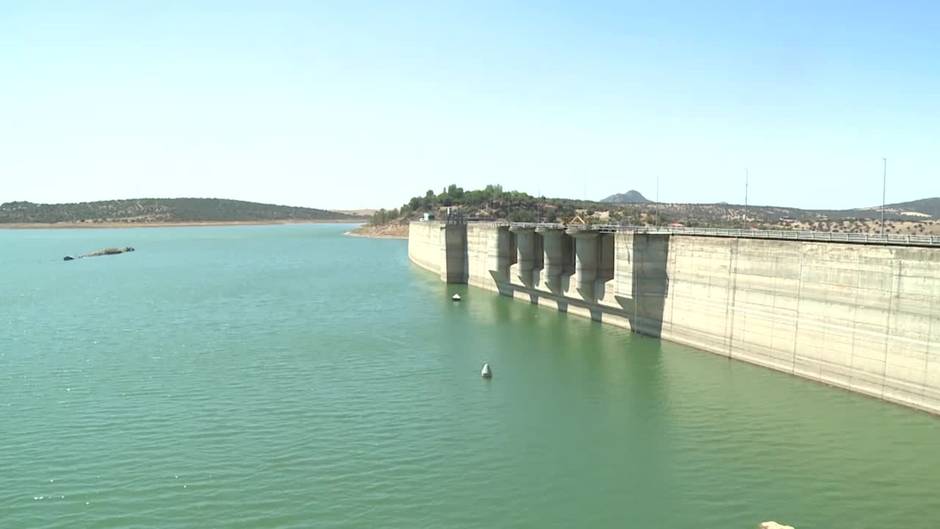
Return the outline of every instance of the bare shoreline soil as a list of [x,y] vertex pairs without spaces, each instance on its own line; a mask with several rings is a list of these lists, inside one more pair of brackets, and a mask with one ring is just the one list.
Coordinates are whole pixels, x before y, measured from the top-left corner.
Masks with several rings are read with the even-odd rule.
[[378,226],[363,225],[355,229],[345,233],[346,236],[369,238],[392,239],[408,239],[408,224],[387,224]]

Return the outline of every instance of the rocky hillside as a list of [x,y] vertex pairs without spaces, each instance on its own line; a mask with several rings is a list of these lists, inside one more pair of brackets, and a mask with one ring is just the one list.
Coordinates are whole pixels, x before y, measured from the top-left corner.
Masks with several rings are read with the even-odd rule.
[[641,193],[635,190],[630,190],[630,191],[609,196],[601,200],[602,203],[623,204],[637,204],[648,203],[651,201],[644,197]]

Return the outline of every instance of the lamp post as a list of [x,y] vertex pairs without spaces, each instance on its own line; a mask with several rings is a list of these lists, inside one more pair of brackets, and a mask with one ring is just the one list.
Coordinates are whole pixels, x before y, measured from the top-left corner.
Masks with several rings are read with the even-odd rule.
[[887,158],[883,157],[883,196],[881,212],[881,233],[882,239],[885,235],[885,213],[886,191],[886,159]]
[[746,168],[745,189],[744,217],[745,228],[749,228],[747,215],[748,207],[748,198],[749,176],[749,169]]
[[656,201],[655,210],[656,218],[655,225],[658,226],[660,225],[660,214],[661,208],[659,202],[660,199],[659,194],[659,186],[660,178],[657,174],[656,185],[656,198],[655,203]]

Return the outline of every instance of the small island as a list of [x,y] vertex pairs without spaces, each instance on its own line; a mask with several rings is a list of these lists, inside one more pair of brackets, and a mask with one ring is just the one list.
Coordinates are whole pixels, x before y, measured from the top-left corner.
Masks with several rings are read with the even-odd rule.
[[110,247],[85,254],[77,256],[66,255],[63,259],[65,261],[70,261],[83,258],[110,255],[117,255],[130,252],[134,252],[136,248],[128,246],[129,247]]

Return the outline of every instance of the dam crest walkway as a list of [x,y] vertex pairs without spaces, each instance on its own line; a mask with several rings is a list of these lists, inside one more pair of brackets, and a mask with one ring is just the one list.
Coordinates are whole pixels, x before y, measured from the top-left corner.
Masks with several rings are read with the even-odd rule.
[[644,226],[601,224],[584,225],[578,224],[483,221],[470,221],[470,223],[480,225],[504,226],[514,229],[528,229],[565,230],[570,232],[591,231],[601,233],[623,233],[719,237],[821,242],[901,246],[940,247],[940,236],[891,234],[879,235],[851,233],[790,230],[769,230]]

